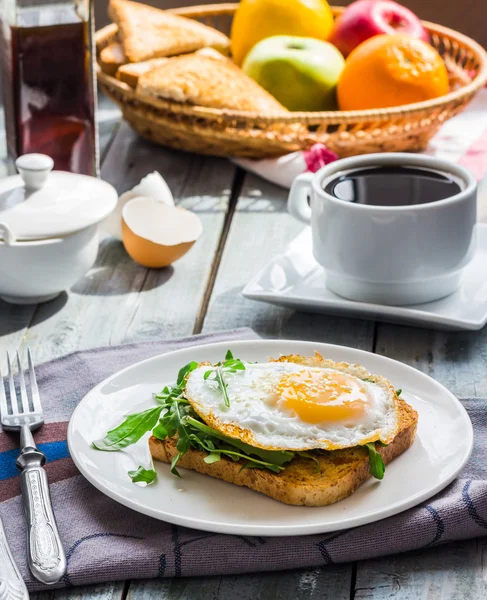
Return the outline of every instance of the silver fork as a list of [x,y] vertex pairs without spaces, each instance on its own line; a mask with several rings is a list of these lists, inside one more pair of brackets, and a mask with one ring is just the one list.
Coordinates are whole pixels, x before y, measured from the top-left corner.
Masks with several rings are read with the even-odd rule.
[[9,406],[1,372],[0,373],[0,422],[5,430],[19,431],[21,452],[16,464],[21,471],[21,486],[27,525],[27,541],[29,566],[32,573],[38,580],[46,584],[54,584],[66,573],[66,560],[52,508],[47,476],[43,466],[46,461],[45,455],[37,449],[32,433],[43,425],[44,419],[31,353],[28,349],[28,361],[31,395],[30,393],[31,407],[18,351],[17,359],[20,395],[16,392],[12,365],[8,352],[7,358],[10,400]]

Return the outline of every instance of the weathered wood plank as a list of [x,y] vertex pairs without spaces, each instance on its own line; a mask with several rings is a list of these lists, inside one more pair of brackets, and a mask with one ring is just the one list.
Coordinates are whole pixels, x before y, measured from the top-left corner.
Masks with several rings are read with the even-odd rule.
[[222,578],[219,590],[218,600],[286,600],[349,600],[351,577],[351,568],[347,565],[335,566],[306,570],[227,577]]
[[377,341],[377,352],[409,364],[430,375],[450,389],[456,395],[466,397],[487,395],[487,379],[486,375],[487,359],[487,329],[476,332],[443,332],[406,327],[380,324],[378,328]]
[[31,600],[120,600],[122,597],[124,585],[121,581],[117,583],[109,584],[98,586],[88,586],[81,588],[77,588],[65,590],[54,590],[31,595]]
[[6,351],[13,352],[19,347],[25,335],[28,326],[32,319],[36,306],[32,305],[17,307],[0,300],[0,370],[4,371],[6,368]]
[[149,270],[135,264],[125,252],[122,245],[109,237],[103,241],[95,267],[65,295],[51,303],[38,306],[24,340],[34,349],[38,363],[78,349],[143,340],[176,337],[191,333],[203,295],[224,220],[234,169],[229,163],[216,159],[206,159],[163,149],[143,141],[125,124],[120,128],[103,165],[102,176],[122,192],[139,182],[142,177],[154,170],[159,170],[166,179],[177,201],[198,213],[202,219],[204,231],[203,236],[186,256],[169,269]]
[[98,89],[98,110],[97,114],[98,126],[99,144],[100,160],[103,162],[106,150],[113,137],[116,130],[120,124],[121,118],[121,112],[117,105],[113,102]]
[[230,230],[210,302],[208,313],[204,321],[203,331],[212,331],[226,327],[249,326],[265,337],[295,338],[348,345],[371,350],[374,328],[374,323],[359,320],[295,312],[291,310],[246,299],[241,294],[242,287],[274,256],[282,251],[299,232],[304,227],[288,215],[286,205],[287,192],[250,174],[245,180],[243,189]]
[[397,600],[457,600],[462,597],[471,600],[484,599],[487,594],[487,581],[485,575],[485,566],[486,542],[482,540],[475,540],[442,547],[374,560],[358,564],[355,592],[355,600],[393,598]]
[[249,575],[217,577],[204,577],[140,582],[132,583],[126,600],[269,600],[348,600],[350,595],[351,571],[346,565],[331,568],[327,567],[319,569]]

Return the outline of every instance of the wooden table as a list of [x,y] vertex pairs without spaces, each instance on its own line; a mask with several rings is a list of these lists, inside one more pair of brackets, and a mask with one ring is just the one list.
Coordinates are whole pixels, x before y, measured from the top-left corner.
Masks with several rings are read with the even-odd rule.
[[[272,256],[284,249],[303,227],[286,214],[286,191],[238,169],[227,160],[190,155],[157,147],[138,138],[125,123],[113,128],[109,122],[102,129],[103,155],[102,176],[121,192],[135,185],[147,174],[156,169],[165,177],[178,203],[200,214],[205,233],[192,251],[170,269],[148,270],[133,264],[120,243],[108,238],[102,242],[96,266],[66,294],[47,304],[19,307],[0,302],[0,368],[4,368],[5,349],[13,350],[29,344],[40,363],[79,349],[180,336],[246,326],[265,337],[299,339],[347,345],[396,358],[431,375],[460,397],[487,396],[487,330],[473,333],[445,333],[354,319],[305,314],[244,299],[240,290]],[[252,575],[146,581],[129,581],[34,595],[35,600],[182,600],[365,599],[485,599],[487,592],[486,543],[481,539],[390,557],[316,569]],[[482,196],[487,202],[487,186],[484,182]]]

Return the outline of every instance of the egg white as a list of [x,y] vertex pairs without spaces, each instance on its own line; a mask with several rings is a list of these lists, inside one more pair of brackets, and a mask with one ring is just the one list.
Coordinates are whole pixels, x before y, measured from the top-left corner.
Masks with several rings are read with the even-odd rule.
[[[237,438],[256,447],[265,449],[284,450],[335,449],[351,447],[378,440],[388,443],[396,436],[398,428],[398,415],[397,398],[393,388],[386,380],[366,381],[353,375],[354,369],[340,363],[338,368],[313,367],[291,362],[271,362],[267,363],[246,363],[246,370],[224,375],[230,406],[226,406],[223,395],[213,380],[204,378],[204,374],[212,367],[200,366],[189,375],[184,394],[194,409],[208,425],[230,437]],[[312,423],[302,420],[296,413],[270,400],[275,394],[276,387],[283,376],[304,371],[314,371],[346,374],[358,381],[368,396],[364,414],[358,419]]]

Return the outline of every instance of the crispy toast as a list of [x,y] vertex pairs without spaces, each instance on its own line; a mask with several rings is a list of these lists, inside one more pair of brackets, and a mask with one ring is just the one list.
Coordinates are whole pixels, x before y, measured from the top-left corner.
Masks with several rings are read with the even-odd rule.
[[128,61],[124,53],[123,48],[118,42],[114,42],[102,49],[99,56],[99,63],[103,72],[109,75],[115,75],[120,66],[121,66]]
[[119,80],[124,82],[134,88],[136,87],[139,79],[142,75],[151,71],[159,67],[167,62],[170,58],[160,57],[137,63],[129,63],[119,67],[116,75]]
[[204,47],[213,47],[223,51],[228,51],[230,44],[229,39],[222,33],[197,21],[176,15],[160,9],[127,0],[110,0],[109,7],[109,14],[111,18],[118,26],[118,34],[123,46],[125,54],[130,62],[139,62],[148,60],[152,58],[173,56],[194,51]]
[[[219,462],[208,464],[203,460],[207,454],[199,450],[191,449],[179,459],[178,467],[190,469],[219,479],[255,490],[282,502],[290,505],[323,506],[332,504],[349,496],[370,477],[368,452],[365,448],[356,447],[347,449],[331,451],[317,456],[321,470],[317,472],[316,464],[308,459],[297,457],[280,473],[254,469],[241,470],[242,464],[223,457]],[[401,400],[401,413],[400,430],[394,441],[387,446],[376,448],[386,464],[407,450],[414,441],[417,422],[417,414],[408,404]],[[169,439],[162,441],[152,436],[149,441],[150,452],[155,460],[170,464],[177,452],[175,439]]]
[[[165,64],[170,58],[163,57],[152,59],[138,63],[128,63],[120,66],[117,72],[117,78],[134,88],[137,86],[138,81],[141,76]],[[195,52],[199,55],[212,57],[219,60],[228,60],[226,57],[213,48],[203,48]]]
[[253,111],[269,114],[287,112],[285,108],[267,92],[229,60],[223,60],[198,53],[193,53],[171,59],[160,67],[142,75],[139,79],[137,87],[137,93],[140,97],[166,99],[188,104],[220,109],[231,109]]

